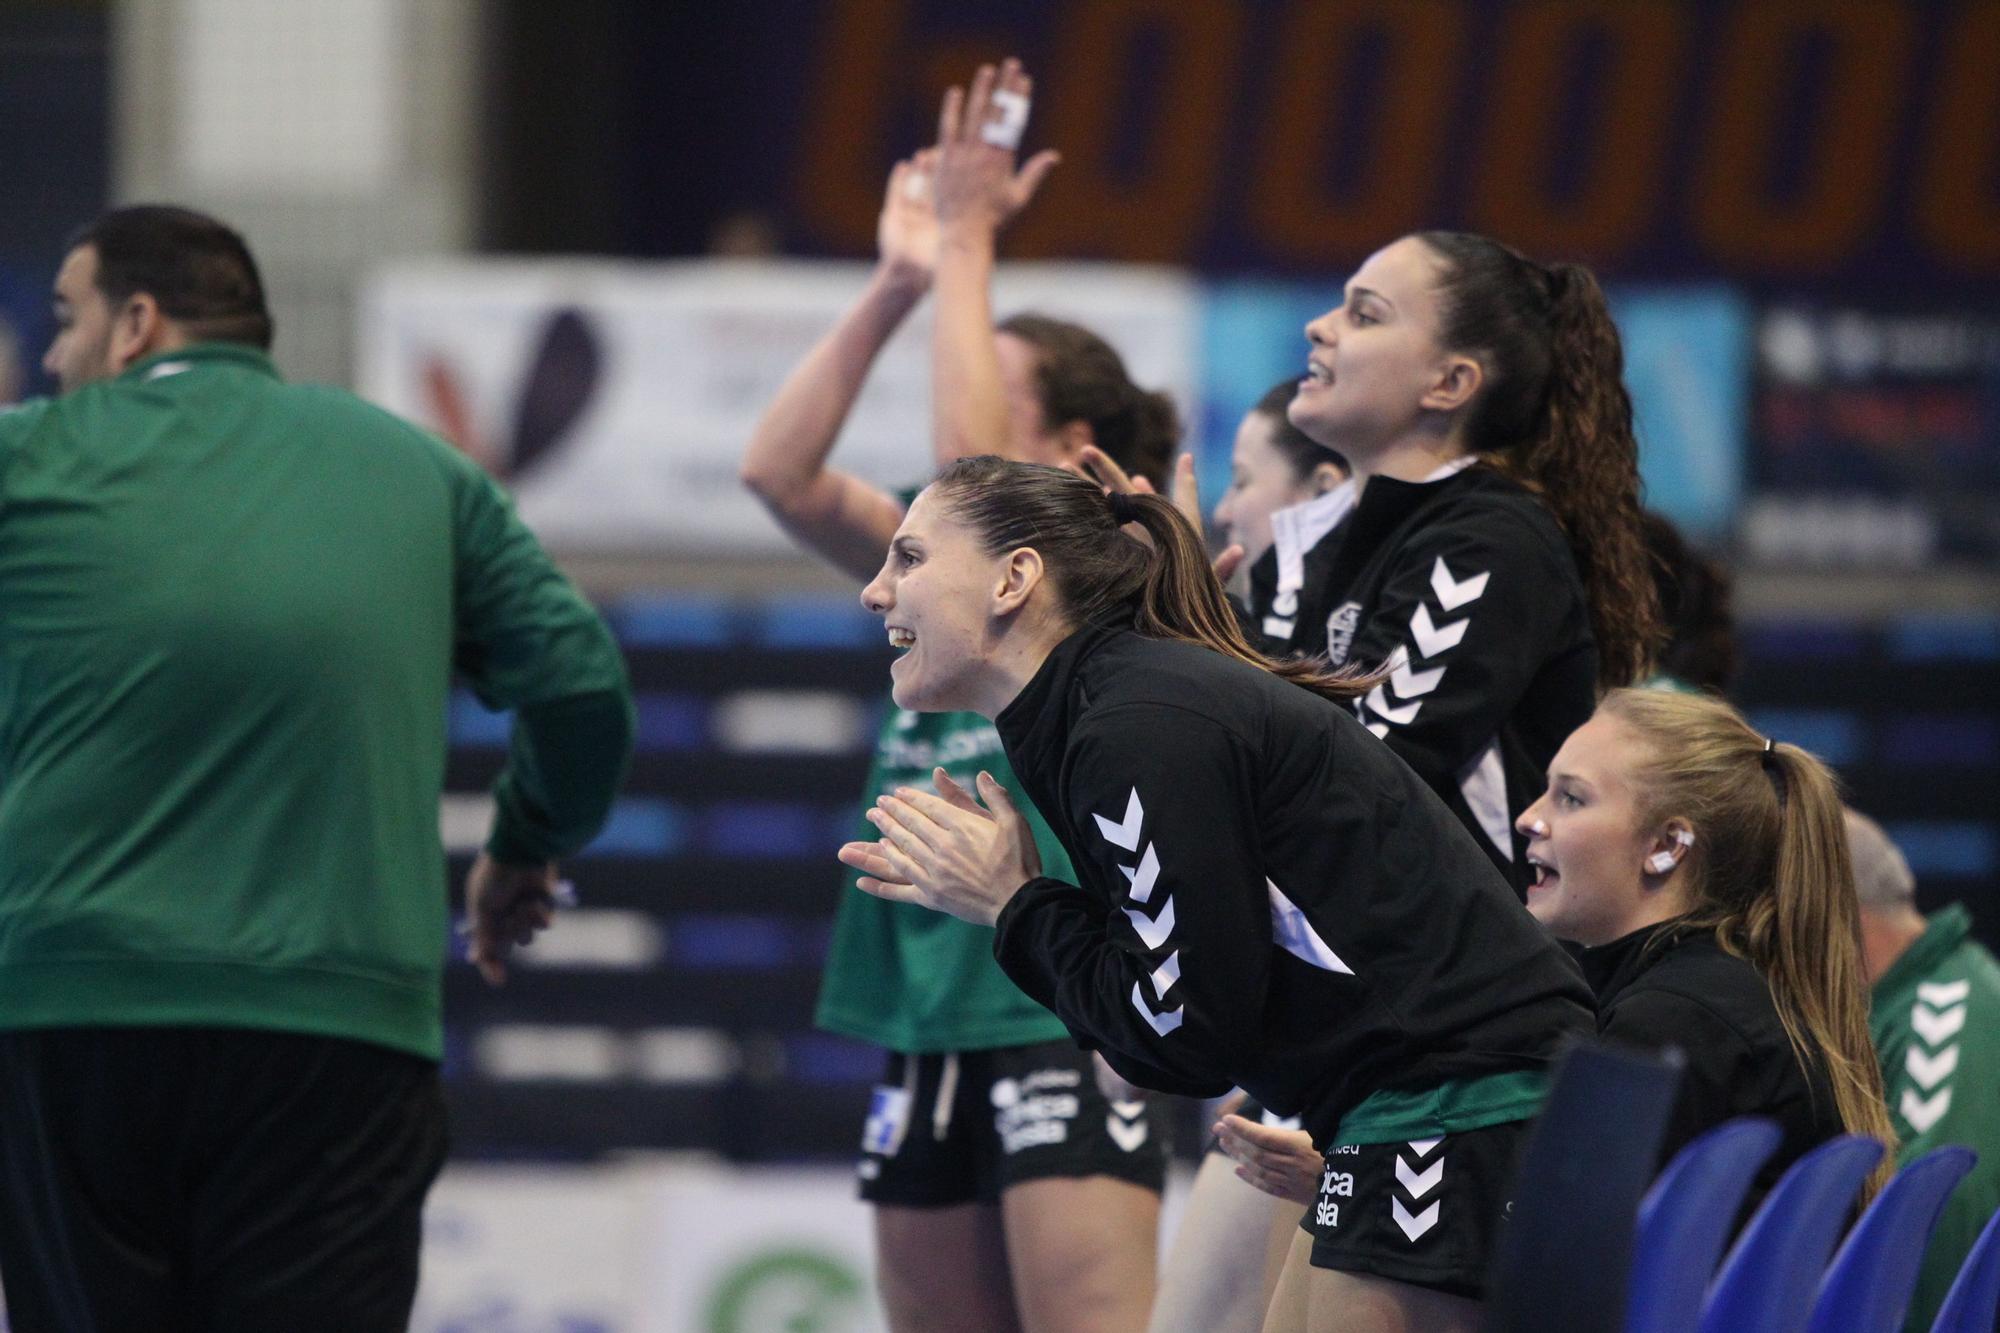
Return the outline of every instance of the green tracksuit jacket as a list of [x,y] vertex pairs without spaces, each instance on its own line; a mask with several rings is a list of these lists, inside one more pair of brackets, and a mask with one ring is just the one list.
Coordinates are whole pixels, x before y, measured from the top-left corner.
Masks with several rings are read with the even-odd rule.
[[1993,1093],[2000,1085],[2000,962],[1969,936],[1972,921],[1963,907],[1953,906],[1931,916],[1928,929],[1873,986],[1871,1002],[1871,1029],[1882,1068],[1887,1103],[1901,1142],[1898,1161],[1907,1162],[1947,1143],[1973,1147],[1981,1158],[1947,1201],[1926,1255],[1905,1328],[1927,1331],[1978,1231],[2000,1206],[2000,1105]]
[[576,850],[604,821],[631,746],[631,702],[622,662],[604,623],[549,561],[497,486],[447,445],[340,390],[286,385],[254,348],[212,342],[154,357],[119,377],[0,415],[0,1029],[176,1024],[267,1029],[359,1039],[437,1059],[448,911],[439,825],[447,692],[454,667],[489,705],[518,710],[511,761],[498,786],[490,851],[510,861],[551,859]]

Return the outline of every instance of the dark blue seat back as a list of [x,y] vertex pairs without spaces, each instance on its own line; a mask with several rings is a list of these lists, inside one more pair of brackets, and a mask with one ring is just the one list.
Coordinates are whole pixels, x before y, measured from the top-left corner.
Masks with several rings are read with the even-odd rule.
[[1809,1326],[1811,1333],[1892,1333],[1900,1327],[1916,1283],[1926,1246],[1948,1195],[1977,1160],[1977,1153],[1966,1147],[1946,1145],[1904,1166],[1870,1205],[1836,1255],[1821,1282]]
[[1857,1191],[1884,1151],[1881,1144],[1871,1139],[1845,1134],[1817,1147],[1794,1163],[1768,1195],[1729,1254],[1707,1298],[1700,1326],[1701,1333],[1797,1333],[1805,1328],[1826,1261],[1843,1228]]
[[1774,1122],[1760,1118],[1742,1118],[1717,1127],[1687,1144],[1661,1174],[1640,1205],[1626,1304],[1626,1333],[1684,1333],[1699,1320],[1703,1299],[1734,1220],[1755,1173],[1776,1149],[1782,1135]]
[[1996,1212],[1980,1233],[1951,1287],[1932,1327],[1932,1333],[1992,1333],[2000,1319],[2000,1210]]

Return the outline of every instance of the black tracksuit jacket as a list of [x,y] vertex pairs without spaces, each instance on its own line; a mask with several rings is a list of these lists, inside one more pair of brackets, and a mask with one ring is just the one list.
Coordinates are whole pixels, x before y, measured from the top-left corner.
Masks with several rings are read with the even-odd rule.
[[1069,853],[1082,884],[1034,879],[1000,913],[994,954],[1007,974],[1133,1083],[1168,1092],[1212,1097],[1238,1084],[1276,1113],[1301,1116],[1317,1142],[1328,1143],[1344,1114],[1377,1088],[1428,1089],[1446,1081],[1544,1067],[1568,1037],[1591,1029],[1590,994],[1575,964],[1520,907],[1470,834],[1416,775],[1343,708],[1262,670],[1192,644],[1144,637],[1122,627],[1086,627],[1062,642],[997,722],[1011,766]]
[[[1396,665],[1392,677],[1357,706],[1359,717],[1420,775],[1478,838],[1519,895],[1526,892],[1525,844],[1511,825],[1545,787],[1545,769],[1568,734],[1589,719],[1595,704],[1596,653],[1583,586],[1566,539],[1548,509],[1517,482],[1475,464],[1442,479],[1418,484],[1373,476],[1352,513],[1307,552],[1291,636],[1254,639],[1270,655],[1327,653],[1333,664]],[[1249,627],[1260,631],[1276,622],[1255,603],[1274,588],[1275,562],[1252,571]]]
[[1771,1117],[1783,1131],[1779,1148],[1755,1176],[1745,1208],[1753,1207],[1791,1164],[1816,1145],[1844,1132],[1827,1076],[1817,1059],[1803,1067],[1782,1025],[1767,981],[1752,963],[1723,950],[1712,931],[1685,931],[1665,922],[1577,955],[1598,999],[1600,1036],[1650,1052],[1679,1047],[1685,1059],[1683,1078],[1660,1152],[1661,1163],[1702,1133],[1740,1115]]

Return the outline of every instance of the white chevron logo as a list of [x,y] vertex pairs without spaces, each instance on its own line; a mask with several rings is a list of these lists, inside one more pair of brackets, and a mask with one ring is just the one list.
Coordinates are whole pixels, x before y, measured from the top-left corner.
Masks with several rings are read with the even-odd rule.
[[1443,1141],[1442,1136],[1425,1140],[1409,1141],[1409,1147],[1420,1158],[1427,1155],[1438,1147]]
[[1442,1178],[1445,1162],[1441,1156],[1421,1173],[1415,1171],[1403,1157],[1398,1154],[1395,1158],[1395,1168],[1398,1181],[1413,1198],[1420,1198],[1438,1185]]
[[1368,723],[1366,729],[1378,739],[1385,740],[1389,730],[1388,724],[1380,722]]
[[1399,698],[1407,700],[1430,693],[1436,686],[1446,671],[1442,666],[1421,673],[1412,669],[1407,651],[1404,647],[1398,646],[1388,663],[1390,670],[1390,686]]
[[1967,1012],[1965,1007],[1961,1006],[1935,1013],[1920,1003],[1913,1007],[1911,1018],[1911,1026],[1927,1045],[1935,1047],[1959,1033],[1964,1026]]
[[[1149,1125],[1144,1119],[1125,1119],[1117,1115],[1107,1116],[1106,1124],[1107,1132],[1122,1151],[1129,1153],[1135,1151],[1146,1142],[1149,1135]],[[1130,1106],[1136,1108],[1130,1115],[1137,1116],[1143,1112],[1143,1103],[1127,1103],[1113,1102],[1114,1109]]]
[[1180,973],[1178,949],[1150,975],[1156,998],[1163,1000],[1166,993],[1179,979]]
[[1931,1090],[1954,1073],[1959,1061],[1959,1046],[1952,1044],[1932,1057],[1914,1045],[1908,1049],[1905,1063],[1908,1074],[1921,1087],[1927,1091]]
[[1139,984],[1135,981],[1131,993],[1131,1003],[1142,1015],[1156,1034],[1163,1037],[1181,1026],[1184,1020],[1184,1006],[1179,1006],[1167,1012],[1156,1014],[1149,1009],[1143,999]]
[[1414,719],[1422,705],[1422,700],[1412,701],[1399,708],[1391,704],[1383,685],[1379,684],[1368,694],[1366,701],[1372,711],[1395,725],[1406,725]]
[[1441,556],[1436,559],[1431,576],[1431,586],[1443,610],[1451,611],[1482,596],[1490,577],[1490,572],[1483,572],[1462,581],[1454,581]]
[[1435,656],[1458,645],[1467,631],[1469,618],[1451,622],[1441,627],[1434,625],[1426,604],[1420,602],[1411,620],[1411,632],[1420,655],[1427,658]]
[[1135,900],[1142,903],[1148,902],[1158,876],[1160,867],[1154,844],[1148,843],[1137,869],[1120,865],[1119,869],[1128,880],[1130,887],[1130,896]]
[[1924,983],[1917,986],[1918,999],[1940,1009],[1963,1002],[1969,997],[1969,979],[1962,979],[1952,983]]
[[1405,1207],[1401,1200],[1392,1198],[1392,1214],[1395,1221],[1410,1241],[1414,1242],[1431,1229],[1437,1222],[1440,1211],[1440,1202],[1434,1201],[1420,1213],[1413,1216]]
[[1953,1090],[1947,1086],[1928,1097],[1920,1097],[1914,1089],[1904,1089],[1898,1108],[1903,1119],[1920,1135],[1929,1131],[1949,1108]]
[[1148,949],[1156,949],[1162,946],[1173,932],[1175,925],[1174,908],[1172,898],[1168,896],[1157,919],[1150,919],[1132,907],[1123,909],[1135,930]]
[[1144,811],[1135,786],[1130,795],[1122,823],[1115,823],[1101,815],[1094,815],[1102,836],[1115,845],[1127,851],[1137,851]]

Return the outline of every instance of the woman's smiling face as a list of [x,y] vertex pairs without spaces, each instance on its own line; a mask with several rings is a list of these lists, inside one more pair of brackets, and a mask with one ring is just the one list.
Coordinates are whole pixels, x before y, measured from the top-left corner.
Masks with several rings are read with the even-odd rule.
[[896,533],[883,568],[862,592],[863,606],[884,619],[891,643],[901,651],[891,668],[894,700],[899,707],[920,712],[956,711],[974,708],[974,684],[980,677],[994,642],[994,599],[1006,582],[1005,558],[985,555],[971,530],[953,519],[930,488],[918,495]]

